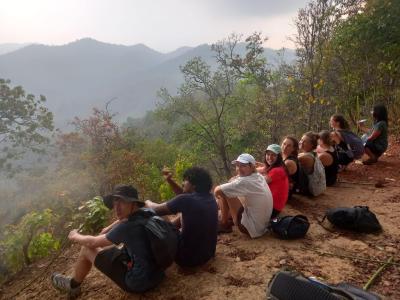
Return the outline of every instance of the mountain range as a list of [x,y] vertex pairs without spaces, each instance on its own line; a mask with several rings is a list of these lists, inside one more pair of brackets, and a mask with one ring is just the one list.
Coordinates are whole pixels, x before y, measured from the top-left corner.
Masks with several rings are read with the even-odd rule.
[[[205,44],[194,47],[182,47],[168,53],[161,53],[141,44],[129,46],[104,43],[90,38],[86,38],[61,46],[50,46],[38,44],[22,45],[14,45],[15,48],[2,53],[2,49],[8,48],[0,46],[0,78],[10,79],[12,86],[21,85],[27,93],[46,96],[49,109],[54,113],[56,126],[63,129],[74,116],[84,117],[88,115],[93,107],[104,108],[108,101],[113,100],[109,106],[112,112],[116,112],[119,120],[123,120],[129,117],[137,118],[143,116],[147,110],[154,109],[157,101],[157,91],[162,87],[167,88],[173,94],[183,81],[179,67],[195,56],[199,56],[212,66],[216,65],[210,45]],[[276,50],[265,48],[265,53],[268,62],[272,63],[277,59]],[[291,62],[295,57],[294,50],[286,49],[285,54],[285,60]],[[244,45],[239,45],[239,52],[244,50]]]
[[0,44],[0,55],[15,51],[16,50],[25,47],[29,45],[28,43],[8,43],[4,44]]

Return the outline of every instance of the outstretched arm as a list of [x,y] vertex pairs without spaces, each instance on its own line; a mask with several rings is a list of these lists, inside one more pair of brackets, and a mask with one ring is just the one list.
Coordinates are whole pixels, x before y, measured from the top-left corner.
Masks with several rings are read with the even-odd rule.
[[85,235],[80,234],[76,229],[70,232],[68,236],[69,240],[70,240],[83,246],[85,246],[89,248],[94,248],[103,247],[107,246],[112,245],[112,242],[107,239],[105,234],[101,234],[97,236]]
[[153,202],[150,200],[146,200],[145,203],[146,207],[153,209],[156,213],[156,214],[160,216],[173,214],[172,213],[167,206],[167,203],[158,204]]

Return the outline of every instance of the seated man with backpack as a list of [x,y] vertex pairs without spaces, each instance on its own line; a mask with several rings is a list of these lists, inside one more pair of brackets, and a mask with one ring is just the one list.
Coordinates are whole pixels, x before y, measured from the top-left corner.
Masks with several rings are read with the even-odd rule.
[[213,195],[210,191],[212,187],[212,180],[210,175],[205,169],[197,167],[193,167],[186,170],[183,175],[183,184],[181,189],[172,179],[172,175],[169,171],[164,171],[167,182],[171,185],[177,196],[165,203],[157,204],[149,200],[146,201],[146,206],[154,209],[157,214],[161,216],[180,213],[181,215],[179,224],[181,228],[179,243],[177,254],[175,261],[180,267],[194,267],[202,265],[215,255],[217,239],[218,211],[217,204]]
[[[90,271],[93,265],[118,285],[123,290],[129,292],[144,292],[157,286],[164,277],[164,271],[156,263],[145,227],[142,221],[149,213],[143,207],[145,202],[139,199],[136,189],[129,185],[116,185],[112,193],[104,198],[105,205],[109,208],[113,208],[119,220],[103,230],[102,233],[96,236],[80,234],[77,230],[72,230],[68,237],[72,242],[79,243],[82,247],[71,277],[56,273],[52,275],[51,280],[54,287],[72,297],[77,296],[80,292],[80,286],[83,281]],[[123,248],[116,247],[123,243]]]

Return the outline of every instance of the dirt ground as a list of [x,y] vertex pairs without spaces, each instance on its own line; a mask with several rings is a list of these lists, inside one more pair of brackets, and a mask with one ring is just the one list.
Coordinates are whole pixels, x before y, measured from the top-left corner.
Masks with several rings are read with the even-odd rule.
[[[400,299],[400,232],[399,228],[400,206],[400,143],[391,139],[390,148],[376,165],[370,166],[354,163],[341,173],[337,185],[328,189],[323,195],[316,198],[297,197],[288,204],[284,211],[286,215],[305,214],[312,224],[306,238],[292,241],[279,240],[269,233],[258,239],[251,240],[238,232],[219,236],[216,256],[214,260],[190,274],[184,273],[174,265],[167,270],[167,277],[159,287],[142,295],[128,294],[123,292],[98,271],[92,270],[82,287],[81,299],[175,299],[265,299],[267,283],[275,272],[284,267],[291,267],[309,276],[314,276],[324,281],[335,283],[344,281],[362,287],[382,264],[392,255],[398,264],[389,266],[377,279],[370,289],[390,299]],[[50,267],[47,260],[39,262],[25,270],[17,278],[1,288],[0,299],[63,299],[63,296],[53,289],[50,283],[50,274],[55,271],[69,273],[78,254],[78,246],[73,246],[60,255]],[[367,205],[377,216],[383,228],[383,232],[379,234],[359,234],[336,230],[326,220],[322,227],[318,222],[329,207]],[[26,287],[39,274],[43,274],[30,285]]]

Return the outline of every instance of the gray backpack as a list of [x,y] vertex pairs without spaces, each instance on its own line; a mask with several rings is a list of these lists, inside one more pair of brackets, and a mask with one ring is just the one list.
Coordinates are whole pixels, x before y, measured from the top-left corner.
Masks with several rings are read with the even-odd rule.
[[317,196],[323,193],[326,189],[326,184],[325,169],[321,161],[316,154],[306,153],[306,155],[309,155],[314,157],[314,168],[312,173],[307,175],[308,177],[308,186],[310,194],[314,196]]

